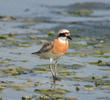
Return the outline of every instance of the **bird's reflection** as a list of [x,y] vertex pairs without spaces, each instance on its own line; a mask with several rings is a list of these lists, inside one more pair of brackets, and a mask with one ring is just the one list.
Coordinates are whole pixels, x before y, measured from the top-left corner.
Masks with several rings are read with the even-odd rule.
[[57,82],[62,80],[61,79],[60,77],[56,77],[56,79],[53,78],[51,82],[51,88],[56,88],[57,84],[58,86]]
[[49,87],[55,89],[57,84],[55,83],[58,81],[53,79],[51,82],[51,87]]

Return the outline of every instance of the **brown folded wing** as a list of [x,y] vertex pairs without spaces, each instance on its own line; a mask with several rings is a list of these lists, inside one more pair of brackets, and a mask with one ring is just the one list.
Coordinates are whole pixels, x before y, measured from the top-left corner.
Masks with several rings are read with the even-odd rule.
[[48,41],[50,42],[45,43],[42,48],[38,51],[31,54],[37,54],[46,52],[50,51],[53,47],[53,41]]

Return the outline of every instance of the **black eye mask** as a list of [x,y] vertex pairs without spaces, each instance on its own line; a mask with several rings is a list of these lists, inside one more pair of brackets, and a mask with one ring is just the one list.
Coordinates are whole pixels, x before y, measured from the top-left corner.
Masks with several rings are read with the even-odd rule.
[[61,33],[57,36],[60,37],[66,37],[71,40],[73,39],[69,36],[68,35],[67,37],[65,33]]
[[57,36],[60,37],[66,37],[65,33],[61,33]]

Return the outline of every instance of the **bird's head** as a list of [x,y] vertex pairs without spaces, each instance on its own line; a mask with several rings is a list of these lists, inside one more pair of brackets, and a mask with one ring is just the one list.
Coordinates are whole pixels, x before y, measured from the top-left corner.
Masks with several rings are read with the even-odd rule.
[[66,40],[67,39],[73,40],[72,39],[70,35],[70,31],[66,29],[61,29],[60,31],[59,29],[58,36],[56,37],[61,38]]

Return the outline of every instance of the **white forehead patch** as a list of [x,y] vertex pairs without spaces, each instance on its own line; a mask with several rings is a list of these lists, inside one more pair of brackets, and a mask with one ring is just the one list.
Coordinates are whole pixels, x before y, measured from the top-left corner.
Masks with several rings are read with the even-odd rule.
[[60,30],[58,33],[67,33],[65,32],[70,33],[69,30],[65,29]]

